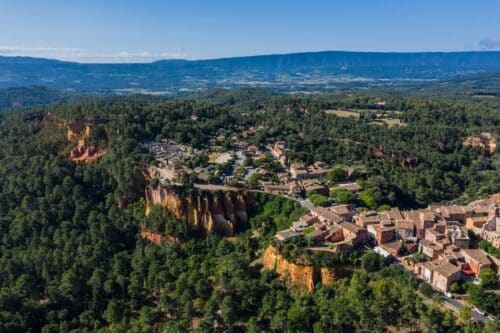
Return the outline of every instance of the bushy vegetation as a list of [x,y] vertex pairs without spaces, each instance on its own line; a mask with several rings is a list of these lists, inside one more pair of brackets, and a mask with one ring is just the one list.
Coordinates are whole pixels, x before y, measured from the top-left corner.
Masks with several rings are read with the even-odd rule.
[[496,248],[490,243],[484,240],[480,240],[478,244],[478,247],[491,254],[497,258],[500,258],[500,249]]
[[276,232],[289,228],[293,222],[297,221],[301,215],[305,213],[305,211],[296,201],[278,196],[272,196],[260,193],[255,193],[255,198],[256,202],[251,214],[250,219],[251,225],[253,229],[258,231],[265,238],[273,237]]
[[474,305],[494,316],[500,315],[500,295],[493,292],[485,292],[483,286],[481,285],[467,284],[466,287],[469,302]]
[[356,198],[355,194],[345,189],[339,188],[335,188],[337,189],[332,189],[330,192],[330,197],[331,197],[336,200],[335,201],[339,203],[348,204],[353,203],[356,199]]
[[329,205],[329,201],[327,196],[320,194],[315,191],[310,191],[306,193],[307,198],[311,201],[314,206],[327,206]]

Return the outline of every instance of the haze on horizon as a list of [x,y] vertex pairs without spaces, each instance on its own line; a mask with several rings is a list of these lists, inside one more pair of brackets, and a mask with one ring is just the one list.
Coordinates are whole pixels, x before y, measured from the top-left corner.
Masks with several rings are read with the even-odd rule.
[[480,5],[462,0],[403,2],[397,0],[379,1],[360,0],[347,2],[341,1],[312,0],[307,2],[278,0],[272,2],[260,0],[249,2],[215,0],[161,1],[157,0],[63,1],[8,0],[0,2],[0,55],[41,57],[82,62],[147,62],[163,59],[202,59],[252,55],[333,50],[364,51],[441,51],[500,50],[500,2],[493,0],[482,1]]

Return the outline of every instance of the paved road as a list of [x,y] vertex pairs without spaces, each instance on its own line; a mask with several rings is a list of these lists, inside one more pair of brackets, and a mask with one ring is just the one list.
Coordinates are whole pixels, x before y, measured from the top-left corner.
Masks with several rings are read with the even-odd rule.
[[[206,184],[200,184],[197,183],[193,184],[194,187],[202,190],[215,191],[219,190],[222,191],[233,191],[244,190],[252,192],[258,192],[265,193],[264,191],[255,189],[249,189],[241,188],[241,189],[224,185]],[[287,196],[281,196],[292,200],[293,200],[299,203],[300,205],[308,210],[311,210],[314,206],[310,200],[308,199],[298,199]]]
[[310,200],[308,199],[305,199],[301,200],[295,200],[299,202],[301,206],[309,210],[311,210],[314,206]]
[[223,185],[209,184],[193,184],[194,187],[202,190],[211,191],[221,191],[232,190],[234,191],[238,189],[228,187],[228,186]]
[[[442,304],[449,309],[455,312],[459,312],[464,306],[462,303],[455,299],[451,299],[444,296],[440,296],[440,300],[441,304]],[[476,320],[481,322],[485,322],[487,320],[491,320],[487,317],[482,315],[473,309],[472,308],[471,313],[472,317]],[[410,272],[415,277],[419,280],[419,277],[415,275],[413,271],[409,270],[400,262],[395,262],[394,265],[396,265],[400,266]],[[400,260],[403,261],[402,257]],[[426,298],[425,300],[424,298],[424,302],[426,301]],[[430,299],[427,299],[429,301],[430,303]]]
[[[464,305],[458,301],[454,299],[450,299],[443,296],[441,296],[440,299],[442,304],[453,311],[458,312],[464,307]],[[487,317],[482,315],[475,310],[473,308],[471,311],[472,317],[476,320],[482,322],[486,322],[484,321],[489,320]]]
[[243,165],[244,162],[246,158],[245,157],[243,154],[243,152],[239,150],[238,149],[235,153],[235,164],[239,166],[239,165]]
[[251,168],[247,170],[244,177],[243,178],[244,180],[248,180],[251,176],[257,172],[257,169],[253,168]]

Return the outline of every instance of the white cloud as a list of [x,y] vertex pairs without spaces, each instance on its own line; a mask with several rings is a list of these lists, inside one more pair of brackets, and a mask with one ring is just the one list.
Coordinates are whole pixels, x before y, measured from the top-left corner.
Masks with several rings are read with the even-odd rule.
[[9,56],[25,56],[47,58],[88,63],[114,63],[149,62],[164,59],[186,59],[190,57],[185,53],[180,51],[146,52],[148,51],[138,52],[128,52],[128,51],[104,53],[93,53],[85,49],[71,48],[39,47],[9,46],[4,46],[0,45],[0,55]]
[[495,49],[500,48],[500,39],[496,37],[490,37],[482,39],[478,42],[479,47],[480,47],[484,49]]

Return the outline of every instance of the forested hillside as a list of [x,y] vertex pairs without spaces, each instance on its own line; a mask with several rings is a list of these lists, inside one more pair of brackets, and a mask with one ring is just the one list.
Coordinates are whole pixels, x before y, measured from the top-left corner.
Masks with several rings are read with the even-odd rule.
[[57,90],[49,89],[45,87],[37,86],[32,87],[12,88],[0,89],[0,110],[5,109],[16,109],[38,105],[42,105],[64,101],[76,96],[76,94]]
[[269,87],[286,90],[322,90],[334,87],[362,87],[384,85],[390,83],[399,85],[423,80],[431,82],[436,79],[480,72],[492,73],[500,70],[500,52],[493,51],[473,52],[431,52],[409,53],[324,51],[319,52],[283,54],[200,60],[165,60],[143,64],[87,64],[26,57],[0,57],[0,88],[36,85],[46,85],[52,88],[65,89],[69,88],[87,92],[139,92],[145,90],[173,93],[217,87]]
[[[143,172],[152,157],[140,149],[139,143],[156,138],[167,138],[202,150],[218,131],[224,134],[227,146],[249,126],[264,128],[251,140],[254,145],[265,145],[284,138],[290,145],[291,159],[308,163],[319,159],[331,165],[356,166],[361,170],[358,177],[378,205],[387,204],[416,208],[434,202],[471,199],[500,191],[500,162],[497,154],[461,145],[463,137],[487,131],[500,136],[500,112],[488,103],[391,97],[382,106],[376,98],[318,96],[312,97],[278,95],[249,90],[222,92],[197,99],[166,100],[141,97],[83,100],[36,108],[21,113],[7,112],[0,116],[0,332],[67,332],[71,331],[160,332],[232,332],[313,332],[385,332],[388,328],[431,331],[478,331],[479,327],[467,317],[456,319],[432,302],[424,302],[417,284],[401,268],[367,264],[374,258],[331,256],[309,258],[323,262],[349,264],[354,271],[330,286],[319,284],[313,293],[295,293],[271,271],[261,272],[259,260],[279,222],[297,217],[298,207],[288,201],[262,196],[252,212],[248,228],[233,239],[200,235],[199,230],[171,227],[182,222],[162,210],[145,217],[144,189],[147,184]],[[76,120],[91,122],[92,130],[89,140],[107,149],[107,153],[93,164],[76,164],[68,159],[67,123]],[[166,224],[166,230],[176,230],[179,240],[158,246],[139,237],[140,226]],[[388,111],[401,122],[395,125],[375,123],[369,110]],[[324,111],[343,107],[364,109],[362,118],[342,117]],[[483,331],[496,332],[498,323],[489,321]],[[400,156],[414,158],[415,164],[400,163]],[[380,155],[373,151],[392,152]]]

